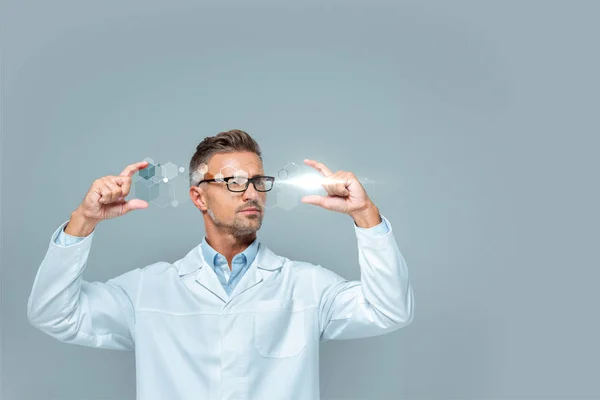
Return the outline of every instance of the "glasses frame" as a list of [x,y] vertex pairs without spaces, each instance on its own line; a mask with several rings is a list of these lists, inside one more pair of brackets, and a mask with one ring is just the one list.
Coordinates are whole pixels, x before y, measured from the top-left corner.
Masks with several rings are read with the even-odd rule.
[[[216,179],[210,179],[202,180],[195,186],[199,186],[202,182],[221,182],[221,181],[225,182],[228,190],[232,192],[238,193],[245,192],[248,188],[251,182],[257,192],[266,192],[271,191],[274,185],[275,177],[271,176],[260,176],[255,176],[247,180],[245,188],[242,190],[231,190],[229,186],[229,180],[236,178],[235,176],[225,177],[218,180]],[[261,178],[267,178],[267,181],[271,182],[271,188],[267,190],[259,190],[256,186],[255,180],[257,180]]]

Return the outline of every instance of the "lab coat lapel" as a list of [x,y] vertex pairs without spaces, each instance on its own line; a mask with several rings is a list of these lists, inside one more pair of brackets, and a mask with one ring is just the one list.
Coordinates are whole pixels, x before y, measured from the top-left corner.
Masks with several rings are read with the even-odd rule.
[[232,292],[230,297],[228,303],[234,300],[234,298],[248,290],[258,285],[266,279],[272,271],[281,268],[283,263],[281,258],[276,255],[260,242],[256,257],[244,275],[240,280]]
[[228,296],[220,282],[215,272],[211,268],[204,260],[201,260],[201,265],[196,275],[196,281],[203,287],[216,296],[225,303],[227,302]]
[[205,289],[225,303],[228,298],[227,294],[223,288],[215,272],[205,261],[201,249],[201,245],[197,245],[187,253],[187,255],[174,263],[178,270],[179,276],[181,277],[194,274],[195,280],[199,285],[197,287]]
[[257,261],[255,257],[255,259],[246,272],[242,277],[238,283],[234,288],[228,301],[229,303],[236,297],[242,293],[255,286],[261,283],[263,279],[259,271],[256,266]]

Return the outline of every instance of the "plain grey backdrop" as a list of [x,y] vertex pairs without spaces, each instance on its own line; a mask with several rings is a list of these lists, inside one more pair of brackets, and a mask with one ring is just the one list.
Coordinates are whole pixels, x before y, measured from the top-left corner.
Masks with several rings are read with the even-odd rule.
[[[51,233],[68,218],[95,179],[120,172],[124,166],[147,157],[186,165],[203,137],[234,128],[247,130],[262,146],[266,171],[272,173],[289,162],[313,157],[335,170],[345,170],[376,180],[371,197],[391,223],[408,265],[415,293],[415,320],[407,328],[376,338],[324,343],[321,354],[321,391],[324,399],[600,399],[600,334],[598,282],[599,195],[598,182],[600,34],[599,1],[231,1],[227,2],[161,1],[2,0],[1,305],[1,399],[122,400],[135,398],[134,354],[61,344],[27,324],[26,305],[36,271],[48,248]],[[204,228],[200,213],[189,201],[176,208],[154,206],[99,224],[85,274],[87,280],[103,280],[159,260],[176,261],[201,240]],[[267,213],[258,237],[279,254],[320,264],[350,279],[360,279],[355,238],[350,217],[302,204],[290,211],[275,209]]]

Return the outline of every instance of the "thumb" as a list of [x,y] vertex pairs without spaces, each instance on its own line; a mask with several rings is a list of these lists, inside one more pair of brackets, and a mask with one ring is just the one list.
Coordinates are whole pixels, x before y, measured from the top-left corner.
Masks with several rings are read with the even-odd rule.
[[148,207],[148,203],[146,201],[139,199],[133,199],[128,201],[123,204],[123,212],[124,214],[130,211],[138,209],[143,209]]
[[302,197],[301,201],[304,203],[309,204],[317,205],[318,206],[325,207],[325,197],[317,195],[309,195]]

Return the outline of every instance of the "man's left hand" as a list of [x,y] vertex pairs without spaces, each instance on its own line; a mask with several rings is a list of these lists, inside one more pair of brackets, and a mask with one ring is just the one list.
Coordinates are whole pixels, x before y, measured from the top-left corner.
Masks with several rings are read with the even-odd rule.
[[381,223],[379,212],[377,208],[368,196],[364,188],[353,173],[344,171],[340,171],[333,173],[323,164],[314,160],[306,159],[304,163],[319,171],[325,177],[321,183],[328,194],[327,196],[313,195],[304,196],[301,202],[317,205],[329,210],[344,213],[350,215],[359,227],[370,227]]

